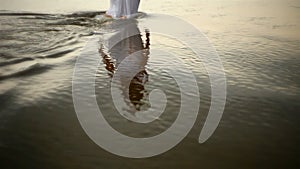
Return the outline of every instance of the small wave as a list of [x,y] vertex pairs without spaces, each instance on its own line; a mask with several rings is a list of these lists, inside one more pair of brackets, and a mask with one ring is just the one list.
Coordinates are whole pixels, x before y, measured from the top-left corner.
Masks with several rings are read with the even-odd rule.
[[56,16],[73,17],[87,17],[92,18],[96,16],[97,15],[101,15],[105,14],[105,11],[83,11],[66,14],[58,13],[58,14],[40,13],[33,12],[21,11],[14,11],[4,10],[0,10],[0,16]]
[[101,20],[94,18],[79,17],[73,18],[67,18],[69,17],[61,19],[60,19],[54,22],[47,23],[46,25],[53,26],[60,26],[69,25],[80,26],[91,27],[95,27],[99,26],[104,23],[112,19],[101,19]]
[[50,54],[43,56],[38,56],[37,58],[43,59],[46,58],[57,58],[62,57],[67,54],[72,52],[76,49],[70,49],[68,50],[67,50],[56,52],[52,54]]
[[70,14],[65,15],[63,16],[70,17],[84,17],[93,18],[98,15],[102,15],[105,14],[105,11],[80,11],[82,12],[77,12]]
[[17,18],[22,19],[31,19],[29,20],[33,19],[46,20],[52,20],[63,19],[63,16],[59,15],[54,15],[48,14],[50,15],[46,14],[48,15],[26,15],[20,16]]
[[28,57],[24,57],[26,58],[19,58],[11,59],[6,61],[0,62],[0,66],[5,66],[13,64],[22,63],[20,62],[31,61],[35,59]]
[[68,25],[83,26],[87,26],[91,24],[92,23],[88,22],[88,20],[83,18],[81,19],[75,18],[69,19],[71,18],[65,18],[67,19],[63,19],[55,22],[49,23],[46,24],[49,25]]
[[5,81],[7,82],[2,82],[0,86],[0,101],[2,96],[3,98],[3,99],[6,97],[2,95],[4,95],[9,92],[13,90],[17,85],[16,83],[9,81]]
[[60,37],[54,42],[50,44],[48,44],[46,48],[42,48],[35,51],[34,53],[38,54],[42,54],[48,52],[53,52],[58,51],[56,50],[62,51],[64,47],[72,48],[72,46],[78,43],[79,43],[79,39],[80,35],[71,35],[73,36],[68,36],[61,38]]
[[[71,56],[72,52],[76,51],[82,47],[82,43],[86,38],[82,36],[91,36],[95,34],[104,34],[105,32],[103,27],[106,22],[114,20],[110,18],[103,17],[104,11],[95,11],[77,12],[69,14],[53,14],[26,12],[0,11],[0,17],[3,16],[2,18],[6,25],[11,27],[2,27],[0,31],[4,34],[0,38],[4,42],[1,46],[3,50],[0,54],[0,80],[15,77],[27,75],[33,73],[40,73],[48,68],[36,62],[43,60],[42,63],[47,62],[47,59],[54,60],[67,56]],[[142,18],[147,14],[139,12],[135,18]],[[5,16],[15,16],[13,17],[7,17]]]
[[36,73],[41,73],[49,68],[48,66],[40,64],[40,63],[35,62],[33,63],[32,63],[23,67],[9,71],[5,71],[5,73],[1,74],[0,75],[0,80],[2,80],[15,77],[21,76],[28,75]]
[[[14,55],[11,54],[6,52],[1,52],[0,54],[0,58],[8,59],[12,59],[15,58]],[[3,40],[2,38],[1,40]]]

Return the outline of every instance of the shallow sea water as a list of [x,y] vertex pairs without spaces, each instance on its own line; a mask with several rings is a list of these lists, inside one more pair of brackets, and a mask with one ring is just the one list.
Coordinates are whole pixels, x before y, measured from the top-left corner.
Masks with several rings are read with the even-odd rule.
[[[135,27],[140,31],[140,35],[125,40],[110,51],[107,51],[101,42],[102,38],[114,31],[114,21],[106,19],[95,19],[107,7],[108,2],[99,3],[94,1],[89,4],[78,1],[58,1],[57,3],[28,0],[17,3],[4,1],[0,17],[0,162],[1,168],[295,168],[300,166],[298,160],[300,153],[299,143],[300,139],[299,111],[300,67],[299,28],[300,2],[295,0],[257,1],[216,1],[177,0],[171,1],[146,0],[141,2],[141,14]],[[148,137],[156,135],[168,129],[176,119],[180,106],[180,92],[175,80],[158,67],[175,60],[166,55],[154,55],[153,48],[172,52],[183,61],[194,74],[197,80],[201,99],[199,114],[193,129],[183,141],[171,150],[161,155],[145,159],[130,159],[116,156],[107,152],[99,147],[86,135],[77,119],[72,98],[72,77],[76,60],[89,39],[95,35],[99,36],[99,47],[95,49],[100,62],[95,81],[95,88],[98,105],[111,126],[122,133],[134,137]],[[211,96],[209,77],[203,64],[192,51],[176,40],[153,33],[140,24],[158,13],[162,13],[185,19],[203,32],[207,36],[218,52],[223,63],[227,80],[227,101],[223,117],[216,131],[210,139],[202,145],[197,142],[210,106]],[[168,101],[164,114],[156,121],[148,125],[136,124],[119,115],[112,101],[110,87],[121,53],[142,50],[143,54],[139,63],[143,70],[131,82],[129,94],[126,98],[126,90],[123,91],[124,99],[130,108],[138,112],[149,108],[148,94],[155,88],[165,91]]]

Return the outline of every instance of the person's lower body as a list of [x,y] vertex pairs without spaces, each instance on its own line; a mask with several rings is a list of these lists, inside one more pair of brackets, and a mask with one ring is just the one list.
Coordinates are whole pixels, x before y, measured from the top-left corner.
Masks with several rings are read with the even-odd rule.
[[106,17],[115,18],[124,19],[132,17],[132,16],[138,12],[138,8],[139,6],[140,0],[110,0],[110,7],[108,11],[107,11],[105,15]]

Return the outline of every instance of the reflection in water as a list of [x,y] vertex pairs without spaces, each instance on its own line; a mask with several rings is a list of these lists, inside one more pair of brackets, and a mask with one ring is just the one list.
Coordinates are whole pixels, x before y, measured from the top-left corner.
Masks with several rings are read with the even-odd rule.
[[[44,14],[31,15],[19,13],[12,16],[3,13],[0,17],[0,37],[1,73],[7,75],[1,79],[0,88],[0,144],[1,168],[73,168],[77,169],[112,168],[135,168],[142,165],[145,169],[152,168],[257,168],[257,164],[262,164],[261,168],[295,168],[294,164],[299,164],[300,123],[299,104],[300,89],[299,38],[299,8],[296,8],[298,0],[290,1],[262,1],[238,0],[199,2],[199,0],[175,1],[171,7],[167,1],[143,1],[144,10],[154,13],[167,11],[175,15],[180,14],[207,33],[223,59],[228,81],[228,100],[222,121],[213,138],[206,144],[199,145],[196,141],[210,105],[210,84],[203,66],[193,58],[193,53],[165,38],[151,34],[151,49],[169,50],[181,57],[196,75],[201,94],[201,107],[195,127],[178,147],[159,157],[139,160],[115,157],[101,149],[88,138],[80,126],[74,110],[72,95],[72,76],[75,64],[75,59],[93,31],[100,29],[107,33],[111,31],[105,28],[112,25],[107,21],[92,19],[101,13],[88,12],[76,13],[74,15]],[[149,125],[131,123],[117,114],[111,100],[109,87],[107,87],[109,76],[104,75],[105,66],[116,66],[106,70],[112,70],[111,77],[117,68],[117,63],[115,59],[122,60],[121,56],[115,54],[118,46],[105,53],[113,64],[105,64],[99,68],[101,74],[97,80],[98,101],[101,105],[105,116],[112,126],[128,136],[137,137],[150,137],[165,131],[176,119],[179,108],[179,89],[175,82],[159,70],[150,69],[150,67],[160,67],[161,62],[170,62],[170,58],[163,55],[155,55],[152,51],[147,64],[147,70],[151,79],[143,86],[149,91],[153,88],[164,89],[168,98],[168,106],[160,119]],[[22,11],[30,9],[23,4],[34,6],[39,10],[55,12],[52,7],[63,8],[57,5],[40,5],[57,1],[25,0],[17,3]],[[73,6],[82,7],[73,1],[60,1],[68,8],[74,10]],[[149,18],[144,17],[139,23],[147,22]],[[135,37],[134,44],[143,44],[137,42],[139,38]],[[140,56],[139,59],[147,60],[147,56]],[[93,45],[89,50],[97,52]],[[134,106],[128,97],[128,102]],[[126,77],[125,72],[121,77]],[[103,50],[108,47],[104,45]]]
[[[146,66],[149,55],[150,43],[150,33],[147,29],[145,32],[146,39],[144,44],[142,39],[142,35],[137,25],[136,20],[128,20],[120,22],[127,22],[125,27],[122,26],[118,29],[117,27],[117,34],[109,38],[107,45],[101,44],[99,52],[103,58],[106,70],[109,72],[109,76],[112,77],[118,68],[122,61],[126,61],[125,70],[120,71],[120,77],[121,87],[122,93],[125,101],[130,108],[134,108],[134,110],[130,109],[132,111],[140,111],[143,105],[145,105],[144,97],[147,95],[147,91],[145,89],[145,85],[148,80],[148,74],[146,70]],[[125,37],[130,34],[134,35],[123,39],[121,37],[121,41],[114,45],[115,44],[110,43],[110,39],[115,39],[112,37],[116,36]],[[129,75],[131,74],[128,72],[138,72],[132,79]]]

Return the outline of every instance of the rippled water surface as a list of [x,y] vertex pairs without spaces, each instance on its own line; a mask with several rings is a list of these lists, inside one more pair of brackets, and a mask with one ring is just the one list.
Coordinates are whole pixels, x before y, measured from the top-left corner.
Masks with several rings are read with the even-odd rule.
[[[299,108],[300,71],[299,1],[294,0],[258,1],[198,1],[194,0],[165,2],[144,0],[141,4],[141,12],[137,19],[125,22],[96,17],[104,12],[89,12],[92,10],[104,11],[109,2],[102,3],[94,1],[89,5],[80,1],[57,1],[60,6],[54,3],[30,0],[19,3],[4,1],[0,18],[0,168],[295,168],[299,167],[300,141]],[[164,69],[165,64],[176,65],[184,61],[185,67],[177,67],[178,74],[184,77],[186,70],[192,71],[196,78],[201,96],[199,115],[193,128],[186,138],[173,149],[161,155],[145,159],[132,159],[119,157],[109,153],[97,146],[84,132],[76,116],[72,96],[72,78],[76,61],[84,48],[93,51],[100,63],[96,73],[95,86],[96,99],[103,114],[112,127],[122,133],[134,137],[150,137],[161,133],[169,128],[176,119],[180,108],[180,91],[177,83]],[[143,26],[151,18],[155,17],[157,12],[183,18],[203,31],[218,52],[223,63],[227,80],[227,101],[223,117],[214,135],[205,144],[198,144],[198,138],[210,107],[211,91],[209,77],[201,60],[183,44],[175,39],[158,34]],[[151,107],[148,97],[152,90],[157,89],[163,90],[168,100],[165,111],[158,119],[149,124],[136,124],[121,116],[114,105],[111,94],[111,84],[122,60],[136,51],[142,51],[132,58],[137,64],[125,67],[116,86],[125,104],[124,111],[134,115]],[[112,48],[107,45],[106,38],[119,30],[117,24],[123,24],[140,33],[124,40]],[[85,46],[91,37],[98,37],[97,47]],[[176,58],[163,53],[156,53],[155,48],[174,54]],[[128,78],[127,72],[138,71],[134,78]],[[186,93],[193,96],[195,92]],[[85,10],[88,12],[73,12]]]

